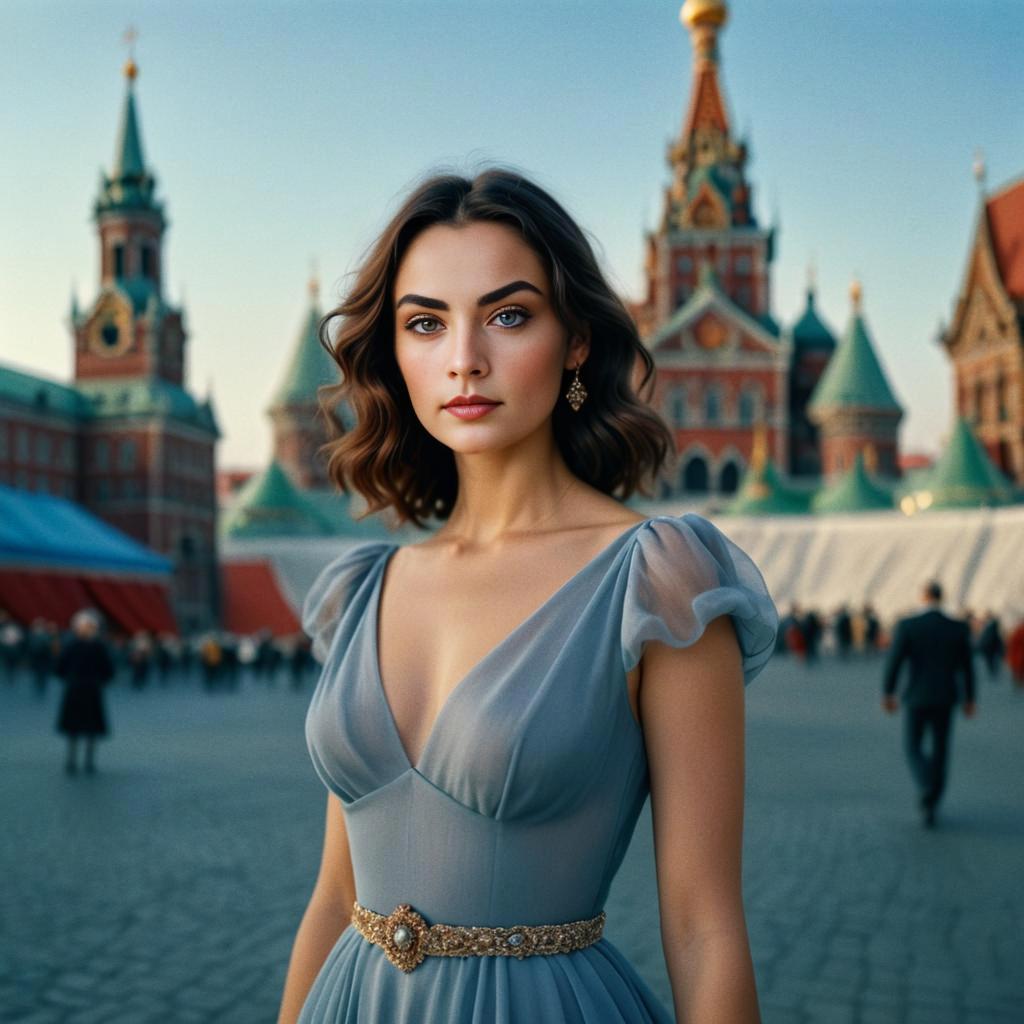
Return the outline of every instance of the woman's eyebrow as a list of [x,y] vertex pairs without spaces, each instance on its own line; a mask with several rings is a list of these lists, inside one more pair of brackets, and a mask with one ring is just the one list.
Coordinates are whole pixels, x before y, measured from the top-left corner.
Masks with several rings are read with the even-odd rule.
[[[517,280],[481,296],[477,301],[478,306],[483,306],[499,300],[517,291],[524,290],[530,290],[539,295],[543,294],[536,286],[525,280]],[[408,293],[400,298],[396,304],[396,309],[404,304],[413,304],[437,310],[449,310],[448,304],[441,300],[412,293]]]

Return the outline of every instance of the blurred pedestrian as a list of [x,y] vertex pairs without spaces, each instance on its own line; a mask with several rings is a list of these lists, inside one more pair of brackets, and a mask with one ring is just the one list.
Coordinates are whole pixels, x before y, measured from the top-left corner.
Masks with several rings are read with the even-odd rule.
[[[946,784],[953,708],[960,699],[958,680],[962,683],[963,714],[970,719],[976,713],[972,647],[969,624],[945,615],[941,609],[942,589],[938,581],[929,581],[922,590],[923,612],[901,619],[896,626],[885,667],[882,704],[887,713],[895,713],[899,706],[896,691],[901,668],[909,661],[909,681],[901,695],[904,711],[904,745],[911,771],[919,790],[919,801],[925,826],[934,827],[937,807]],[[930,748],[927,755],[922,748],[926,732],[930,737]]]
[[1016,688],[1024,690],[1024,619],[1022,619],[1009,635],[1007,642],[1006,660],[1011,673],[1011,678]]
[[153,655],[153,648],[151,639],[147,631],[138,631],[132,638],[129,655],[129,659],[131,670],[131,684],[133,688],[140,689],[144,688],[148,681]]
[[868,654],[874,654],[878,652],[880,645],[880,636],[881,632],[880,621],[871,604],[865,604],[863,611],[864,632],[863,636],[864,652]]
[[816,663],[818,656],[818,652],[822,631],[821,619],[813,609],[809,609],[804,615],[801,626],[804,639],[805,659],[808,665]]
[[212,691],[218,682],[222,664],[222,648],[215,634],[211,632],[202,639],[199,650],[199,658],[202,670],[204,687],[207,691]]
[[77,741],[84,736],[85,742],[84,771],[91,774],[95,772],[95,739],[110,734],[103,697],[103,688],[115,675],[114,663],[107,645],[99,636],[100,620],[98,614],[89,608],[76,613],[71,622],[72,638],[63,649],[57,661],[54,673],[63,681],[64,691],[58,714],[57,730],[68,736],[68,747],[65,771],[70,774],[77,774]]
[[22,653],[23,635],[20,627],[5,611],[0,611],[0,661],[3,665],[5,680],[9,685],[14,683],[18,665]]
[[977,639],[977,649],[986,664],[990,679],[995,679],[999,676],[1001,663],[1005,654],[1005,645],[1001,633],[999,619],[989,610],[981,623]]
[[26,645],[28,666],[33,680],[35,692],[39,698],[44,697],[49,677],[53,668],[55,652],[50,624],[41,618],[37,618],[31,625]]
[[837,653],[841,659],[846,660],[849,656],[853,641],[853,629],[851,616],[847,607],[843,605],[838,610],[834,622],[834,631]]

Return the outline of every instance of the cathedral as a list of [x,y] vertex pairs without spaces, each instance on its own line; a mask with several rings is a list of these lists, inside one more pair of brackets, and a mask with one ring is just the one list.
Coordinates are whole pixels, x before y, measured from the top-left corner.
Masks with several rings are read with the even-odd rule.
[[68,385],[0,366],[0,482],[18,489],[68,498],[166,558],[173,567],[170,598],[178,627],[187,633],[216,624],[219,615],[215,483],[215,445],[220,435],[211,401],[197,399],[187,387],[187,334],[183,310],[167,301],[163,284],[163,238],[168,223],[152,169],[145,160],[134,91],[139,68],[132,59],[125,66],[125,96],[112,166],[101,178],[93,208],[99,248],[99,281],[94,299],[83,309],[73,297],[69,316],[75,377]]
[[[897,427],[901,413],[875,354],[862,314],[860,288],[853,289],[850,323],[840,344],[816,309],[813,283],[809,286],[804,313],[793,327],[783,330],[772,314],[771,269],[775,254],[775,229],[760,224],[754,210],[753,187],[746,174],[747,145],[734,136],[722,88],[719,36],[729,14],[724,0],[686,0],[679,15],[693,42],[692,88],[680,132],[667,151],[670,180],[664,191],[659,223],[645,238],[644,294],[631,310],[657,367],[658,384],[653,400],[674,433],[679,458],[660,482],[659,497],[715,500],[735,493],[755,454],[755,436],[760,459],[770,459],[783,475],[807,487],[852,467],[855,452],[870,449],[874,471],[885,477],[898,478]],[[844,352],[825,401],[815,414],[813,398],[836,352]],[[864,371],[869,377],[867,385],[856,376]]]

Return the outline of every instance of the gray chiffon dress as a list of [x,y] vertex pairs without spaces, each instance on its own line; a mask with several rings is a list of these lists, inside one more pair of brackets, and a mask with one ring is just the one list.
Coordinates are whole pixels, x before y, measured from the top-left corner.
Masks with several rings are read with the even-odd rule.
[[[651,639],[679,648],[696,642],[712,618],[731,615],[742,652],[745,684],[762,669],[772,652],[779,618],[762,576],[752,560],[710,522],[696,514],[658,515],[631,526],[575,574],[468,672],[446,700],[416,765],[406,758],[380,679],[376,636],[381,582],[387,561],[399,545],[374,539],[351,547],[323,569],[305,600],[302,622],[323,667],[306,716],[306,740],[317,775],[344,806],[358,902],[385,916],[405,902],[431,923],[509,927],[579,921],[600,913],[650,787],[643,735],[630,708],[625,680]],[[606,937],[577,952],[527,956],[428,957],[406,974],[350,925],[341,933],[310,988],[299,1024],[613,1024],[617,1022],[670,1024],[673,1019],[622,953]]]

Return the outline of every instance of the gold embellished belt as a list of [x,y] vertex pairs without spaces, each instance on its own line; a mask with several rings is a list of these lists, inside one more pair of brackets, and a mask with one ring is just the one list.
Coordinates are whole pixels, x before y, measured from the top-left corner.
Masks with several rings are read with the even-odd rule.
[[352,925],[367,941],[380,946],[391,963],[408,974],[428,955],[442,956],[496,955],[522,957],[539,954],[567,953],[590,946],[601,937],[606,916],[604,911],[591,919],[551,925],[500,927],[456,926],[437,923],[430,925],[408,904],[398,905],[390,915],[383,915],[363,907],[356,901],[353,908]]

